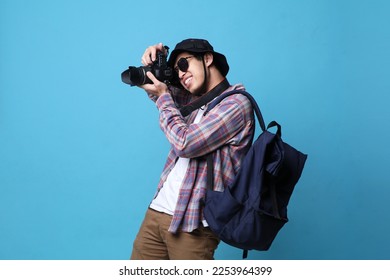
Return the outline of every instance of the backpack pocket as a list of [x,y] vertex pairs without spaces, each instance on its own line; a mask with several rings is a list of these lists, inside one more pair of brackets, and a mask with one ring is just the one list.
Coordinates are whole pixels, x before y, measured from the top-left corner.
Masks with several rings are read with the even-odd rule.
[[[268,250],[277,234],[287,221],[283,219],[278,219],[266,212],[261,210],[256,210],[253,208],[250,208],[240,211],[240,215],[235,215],[223,229],[220,234],[220,238],[231,245],[244,249]],[[245,213],[245,215],[241,214]]]
[[219,235],[225,225],[231,221],[231,217],[235,216],[238,211],[244,206],[236,200],[231,194],[229,188],[225,188],[223,192],[220,192],[211,190],[207,190],[205,201],[204,211],[203,209],[204,216],[208,224],[211,229],[215,234]]

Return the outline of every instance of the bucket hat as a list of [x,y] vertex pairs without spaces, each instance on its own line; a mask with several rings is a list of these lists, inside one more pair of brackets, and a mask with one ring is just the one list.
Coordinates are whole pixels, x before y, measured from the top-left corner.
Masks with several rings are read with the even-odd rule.
[[203,39],[194,39],[186,39],[182,41],[176,45],[174,50],[172,51],[168,60],[168,65],[173,68],[176,59],[179,54],[183,52],[187,52],[199,54],[205,53],[209,52],[213,54],[213,62],[218,69],[225,78],[229,70],[229,66],[226,58],[222,53],[215,52],[213,47],[207,40]]

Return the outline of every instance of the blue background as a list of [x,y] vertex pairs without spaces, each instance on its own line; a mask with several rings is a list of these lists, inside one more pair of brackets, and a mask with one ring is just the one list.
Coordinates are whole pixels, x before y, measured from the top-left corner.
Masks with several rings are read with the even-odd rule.
[[[231,69],[228,78],[231,83],[243,82],[259,102],[267,123],[274,119],[282,124],[284,140],[309,155],[304,172],[292,197],[289,209],[290,222],[283,228],[268,252],[250,252],[250,259],[390,259],[389,180],[390,154],[389,144],[390,43],[389,2],[384,0],[332,1],[325,0],[193,1],[106,1],[0,0],[0,259],[128,259],[134,239],[148,204],[153,196],[169,147],[158,125],[158,113],[154,105],[139,88],[131,88],[121,82],[120,73],[130,65],[140,66],[140,58],[147,46],[162,42],[172,48],[177,42],[190,37],[207,38],[221,52],[227,56]],[[216,254],[217,259],[241,259],[241,250],[222,244]]]

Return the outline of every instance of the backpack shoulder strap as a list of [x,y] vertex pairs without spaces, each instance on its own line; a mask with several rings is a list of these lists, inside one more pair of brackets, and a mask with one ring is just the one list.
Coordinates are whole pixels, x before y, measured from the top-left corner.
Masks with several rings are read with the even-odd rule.
[[246,96],[250,101],[252,105],[252,107],[255,113],[262,131],[265,131],[266,129],[263,117],[262,116],[260,109],[255,99],[247,92],[243,90],[234,90],[227,92],[220,95],[211,102],[208,106],[204,114],[205,115],[219,103],[225,98],[231,95],[236,94],[242,94]]
[[[265,124],[259,107],[255,99],[247,92],[243,90],[231,90],[233,91],[226,92],[220,95],[213,100],[208,106],[204,113],[205,116],[209,111],[210,111],[219,103],[225,98],[231,95],[236,94],[242,94],[246,96],[250,101],[252,105],[252,107],[255,113],[261,128],[263,132],[264,131],[266,130]],[[213,190],[213,182],[214,178],[213,169],[213,157],[212,153],[210,153],[206,156],[207,162],[207,185],[210,190]],[[278,125],[278,132],[280,130]],[[269,128],[271,124],[267,127]]]
[[[264,131],[266,130],[265,124],[259,107],[257,103],[253,97],[247,92],[243,90],[231,90],[233,91],[226,92],[220,95],[213,100],[208,106],[204,113],[205,116],[209,111],[210,111],[219,103],[225,98],[231,95],[236,94],[242,94],[246,96],[250,101],[252,105],[253,110],[254,110],[261,128],[263,132]],[[206,156],[207,162],[207,185],[209,190],[213,190],[213,185],[214,187],[213,180],[214,182],[213,165],[213,155],[214,154],[210,153]]]

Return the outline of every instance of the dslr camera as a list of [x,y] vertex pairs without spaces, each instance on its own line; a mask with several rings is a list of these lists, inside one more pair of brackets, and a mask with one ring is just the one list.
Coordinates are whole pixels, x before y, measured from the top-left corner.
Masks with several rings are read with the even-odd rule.
[[136,67],[132,66],[129,66],[129,69],[122,72],[121,77],[123,82],[132,86],[139,86],[145,84],[152,84],[152,82],[147,76],[146,74],[149,70],[160,82],[168,83],[172,80],[173,76],[173,69],[167,65],[168,47],[165,46],[166,54],[162,52],[158,51],[157,54],[157,58],[152,65]]

